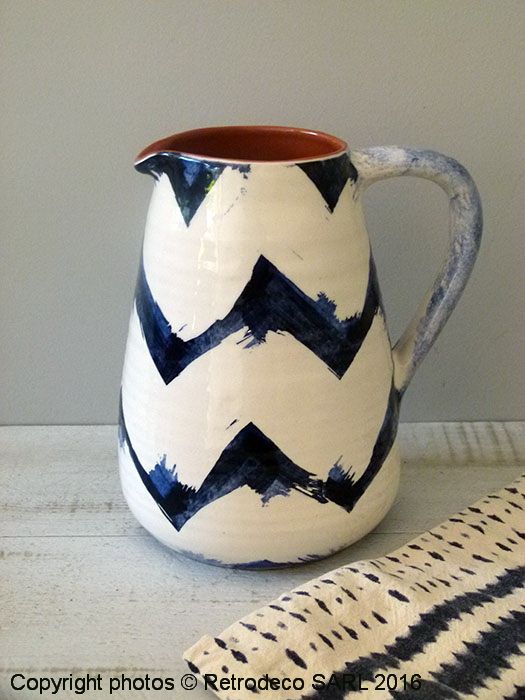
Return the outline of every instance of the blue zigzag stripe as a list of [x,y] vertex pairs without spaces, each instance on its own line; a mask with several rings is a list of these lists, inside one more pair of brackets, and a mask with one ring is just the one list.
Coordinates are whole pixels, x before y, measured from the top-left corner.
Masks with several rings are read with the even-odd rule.
[[132,445],[125,422],[121,395],[119,423],[119,434],[121,446],[125,444],[136,469],[146,488],[166,517],[178,531],[201,509],[216,500],[244,486],[248,486],[260,495],[263,504],[278,495],[288,496],[293,489],[321,503],[333,502],[349,512],[353,509],[381,467],[389,453],[396,436],[398,420],[399,394],[392,385],[384,418],[369,462],[362,476],[357,481],[351,471],[344,471],[338,463],[330,471],[328,478],[324,481],[294,463],[257,426],[250,422],[230,441],[199,488],[187,485],[179,481],[175,464],[172,469],[167,469],[165,456],[149,473],[142,465]]
[[369,279],[362,313],[340,321],[335,314],[336,305],[323,294],[315,301],[305,294],[270,262],[263,256],[259,256],[250,279],[227,315],[211,324],[208,329],[199,335],[186,341],[176,335],[153,296],[147,281],[143,263],[140,267],[136,291],[135,303],[145,340],[152,358],[165,383],[169,383],[183,371],[190,363],[218,345],[231,334],[245,328],[248,348],[264,342],[268,331],[288,333],[314,353],[341,379],[359,350],[382,303],[373,259],[370,255]]
[[[157,181],[163,173],[167,175],[185,223],[189,226],[194,215],[226,167],[240,171],[247,180],[251,168],[249,164],[231,164],[227,166],[223,163],[193,158],[174,152],[162,152],[153,155],[136,164],[136,171],[152,175]],[[346,183],[349,179],[353,182],[357,182],[358,174],[346,153],[336,158],[297,164],[317,188],[324,200],[329,211],[333,212]]]

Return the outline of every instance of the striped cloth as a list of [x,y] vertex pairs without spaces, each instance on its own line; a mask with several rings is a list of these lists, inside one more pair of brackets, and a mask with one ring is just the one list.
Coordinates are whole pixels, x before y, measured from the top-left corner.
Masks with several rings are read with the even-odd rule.
[[209,673],[207,686],[222,700],[244,700],[267,697],[276,700],[350,700],[357,697],[434,700],[441,699],[516,700],[525,696],[525,475],[497,493],[491,494],[389,555],[344,566],[302,585],[230,626],[217,637],[205,636],[183,655],[191,670],[203,681]]

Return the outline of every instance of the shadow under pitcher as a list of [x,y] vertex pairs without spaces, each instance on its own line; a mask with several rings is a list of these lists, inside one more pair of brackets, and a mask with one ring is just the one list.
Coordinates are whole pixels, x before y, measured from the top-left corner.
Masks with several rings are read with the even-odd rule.
[[[400,462],[396,442],[400,400],[415,371],[446,322],[464,288],[475,261],[481,239],[482,213],[478,192],[466,169],[453,159],[432,151],[387,146],[350,151],[343,140],[319,131],[273,126],[228,126],[191,130],[157,141],[138,155],[135,168],[156,180],[148,216],[125,357],[120,403],[119,460],[123,492],[136,519],[161,542],[184,554],[212,564],[250,568],[270,568],[320,559],[356,541],[377,525],[391,507],[398,489]],[[405,332],[392,349],[361,204],[363,192],[377,180],[404,175],[426,178],[440,185],[450,200],[450,242],[446,261]]]

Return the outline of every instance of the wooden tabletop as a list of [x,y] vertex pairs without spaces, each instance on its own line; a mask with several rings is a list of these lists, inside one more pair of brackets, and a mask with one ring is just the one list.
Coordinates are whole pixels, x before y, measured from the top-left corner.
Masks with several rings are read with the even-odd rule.
[[[400,442],[404,465],[400,493],[393,509],[373,533],[343,552],[322,561],[285,570],[262,572],[221,569],[184,559],[157,543],[133,518],[121,496],[116,459],[116,430],[115,426],[0,427],[0,699],[5,700],[48,697],[64,698],[182,698],[204,700],[212,696],[200,687],[190,692],[180,689],[181,678],[187,671],[180,654],[205,633],[217,634],[230,623],[302,582],[347,562],[384,555],[488,492],[500,488],[525,470],[525,423],[437,423],[401,425]],[[100,673],[101,689],[78,695],[71,690],[39,695],[37,691],[12,689],[11,678],[16,673],[15,686],[26,684],[28,678],[84,677],[88,672],[93,679]],[[122,680],[122,675],[146,684],[145,676],[175,680],[175,690],[128,690],[109,694],[110,678]]]

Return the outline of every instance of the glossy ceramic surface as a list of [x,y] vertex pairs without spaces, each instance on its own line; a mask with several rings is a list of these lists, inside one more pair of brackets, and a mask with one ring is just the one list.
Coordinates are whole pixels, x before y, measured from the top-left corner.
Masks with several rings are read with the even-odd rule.
[[[476,256],[481,230],[481,213],[477,191],[465,170],[454,161],[431,152],[387,148],[348,153],[343,141],[319,132],[276,127],[229,127],[188,132],[155,143],[138,156],[136,168],[155,177],[130,327],[122,382],[119,456],[123,491],[134,515],[157,539],[182,552],[212,563],[251,567],[281,566],[322,557],[355,541],[373,528],[387,512],[396,495],[400,463],[395,442],[399,402],[409,380],[447,318],[463,288]],[[361,195],[367,185],[380,178],[411,173],[437,181],[450,195],[453,239],[447,263],[405,334],[392,352],[361,206]]]

